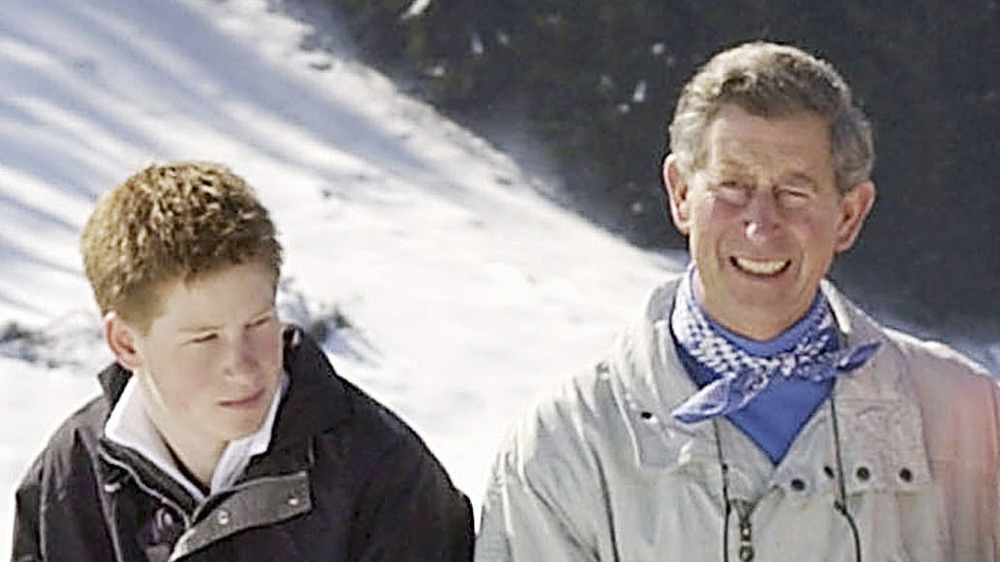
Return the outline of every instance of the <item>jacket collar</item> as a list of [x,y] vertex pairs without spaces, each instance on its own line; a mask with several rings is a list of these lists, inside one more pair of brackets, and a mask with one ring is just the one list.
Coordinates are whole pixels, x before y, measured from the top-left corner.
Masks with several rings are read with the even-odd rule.
[[[288,441],[325,432],[342,424],[352,413],[345,381],[338,376],[321,347],[298,327],[289,327],[284,333],[284,364],[292,379],[287,399],[282,405],[275,428],[276,440]],[[289,415],[281,415],[281,411],[287,411]]]
[[[804,496],[831,491],[836,483],[828,474],[842,464],[847,493],[868,490],[911,490],[926,485],[930,480],[920,407],[912,384],[907,377],[907,364],[884,330],[841,295],[831,283],[824,281],[821,287],[829,301],[845,345],[881,342],[880,351],[865,365],[850,375],[838,378],[833,395],[842,463],[836,462],[837,446],[833,429],[834,420],[828,400],[805,425],[781,464],[773,469],[770,482]],[[627,428],[636,465],[651,469],[671,471],[717,472],[718,458],[716,432],[711,421],[683,425],[669,414],[674,408],[698,390],[679,361],[668,323],[680,277],[657,288],[648,300],[642,320],[619,337],[610,363],[602,368],[613,372],[612,382],[618,408]],[[740,459],[726,458],[739,476]],[[760,452],[743,448],[739,452],[751,455]],[[719,426],[730,426],[729,422],[720,419]],[[761,453],[758,458],[768,463]]]
[[[315,437],[324,433],[338,434],[336,430],[346,424],[354,411],[348,392],[348,383],[337,375],[321,347],[298,327],[290,326],[284,331],[284,367],[290,375],[289,387],[285,399],[281,402],[273,428],[271,454],[255,458],[246,471],[247,479],[269,474],[294,472],[310,467],[314,461],[313,442]],[[346,454],[340,446],[340,441],[335,439],[335,454]]]

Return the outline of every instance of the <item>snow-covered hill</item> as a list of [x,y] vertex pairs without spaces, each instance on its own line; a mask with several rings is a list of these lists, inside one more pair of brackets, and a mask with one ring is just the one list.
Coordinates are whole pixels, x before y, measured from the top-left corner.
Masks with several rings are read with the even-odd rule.
[[180,158],[221,160],[249,179],[274,214],[288,256],[282,306],[292,319],[308,322],[339,316],[351,326],[333,332],[326,345],[340,372],[395,409],[417,429],[475,503],[479,501],[495,444],[515,410],[537,389],[586,365],[604,350],[617,328],[636,311],[642,297],[677,261],[636,250],[538,197],[534,178],[481,140],[401,92],[387,79],[344,54],[302,50],[299,43],[311,30],[264,0],[7,0],[0,27],[0,324],[16,322],[33,333],[0,345],[0,375],[0,479],[6,499],[0,502],[0,541],[8,541],[14,485],[57,422],[97,390],[92,371],[108,358],[97,334],[96,316],[77,256],[77,235],[98,194],[151,161]]

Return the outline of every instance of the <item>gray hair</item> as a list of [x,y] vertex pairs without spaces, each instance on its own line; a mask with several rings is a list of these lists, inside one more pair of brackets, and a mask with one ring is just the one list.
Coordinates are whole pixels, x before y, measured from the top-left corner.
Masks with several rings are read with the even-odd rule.
[[673,120],[669,128],[671,152],[677,157],[680,170],[690,174],[704,163],[705,151],[704,140],[705,132],[722,106],[732,103],[753,114],[765,117],[775,117],[805,111],[818,115],[829,124],[833,165],[838,189],[843,193],[869,178],[874,163],[874,150],[871,127],[863,112],[853,104],[851,92],[844,80],[830,64],[794,47],[763,42],[751,42],[723,51],[712,57],[685,86],[678,101]]

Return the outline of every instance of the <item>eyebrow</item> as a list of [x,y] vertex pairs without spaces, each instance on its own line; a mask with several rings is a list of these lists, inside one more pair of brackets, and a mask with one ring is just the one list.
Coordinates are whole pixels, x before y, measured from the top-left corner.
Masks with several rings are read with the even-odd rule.
[[707,170],[706,177],[713,182],[717,182],[725,180],[734,180],[743,181],[753,176],[737,166],[719,166],[717,169]]
[[819,185],[813,177],[806,173],[802,172],[794,172],[781,177],[780,183],[786,184],[790,183],[797,186],[807,186],[811,188],[816,189]]
[[[221,325],[202,325],[200,326],[194,326],[180,327],[178,331],[185,334],[195,334],[213,331],[221,328]],[[247,321],[251,322],[264,316],[273,313],[276,309],[276,305],[273,302],[266,307],[261,309],[256,313],[249,316]]]
[[[708,171],[709,177],[715,180],[719,180],[723,177],[731,177],[741,180],[748,178],[753,178],[754,175],[748,171],[748,167],[737,161],[729,160],[725,160],[718,163],[716,169]],[[818,183],[810,174],[800,171],[792,171],[781,176],[777,183],[784,184],[792,184],[798,186],[807,186],[813,189],[818,188]]]

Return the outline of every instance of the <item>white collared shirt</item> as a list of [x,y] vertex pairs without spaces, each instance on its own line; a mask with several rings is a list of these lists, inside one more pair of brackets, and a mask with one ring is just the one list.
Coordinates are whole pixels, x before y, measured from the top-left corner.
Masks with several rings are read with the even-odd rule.
[[[137,378],[132,375],[106,423],[104,430],[107,438],[113,442],[136,451],[179,483],[200,503],[207,499],[203,491],[180,470],[167,446],[146,410],[145,395],[141,390]],[[288,373],[282,373],[281,389],[275,393],[267,415],[257,431],[245,437],[230,441],[219,459],[213,472],[209,489],[211,495],[229,488],[243,472],[253,456],[263,453],[268,449],[279,404],[289,385]]]

